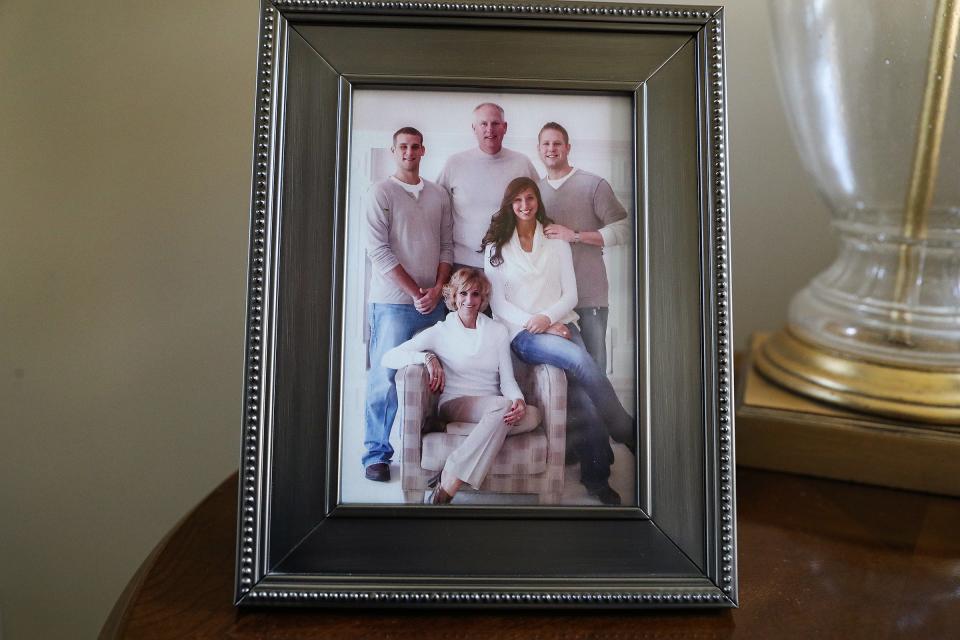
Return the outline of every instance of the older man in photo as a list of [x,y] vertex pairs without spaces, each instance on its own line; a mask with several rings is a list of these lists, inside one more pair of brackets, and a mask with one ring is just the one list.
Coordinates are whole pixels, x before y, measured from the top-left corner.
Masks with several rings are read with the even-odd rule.
[[503,140],[508,130],[503,108],[493,103],[483,103],[474,108],[472,129],[477,142],[477,147],[452,155],[444,165],[437,182],[448,191],[452,199],[454,223],[454,269],[464,266],[482,268],[482,255],[478,251],[492,216],[499,207],[507,184],[516,177],[526,176],[538,182],[540,176],[526,155],[503,147]]
[[396,166],[396,173],[371,187],[365,206],[367,241],[366,250],[373,267],[369,295],[370,340],[369,351],[371,365],[367,379],[363,465],[366,479],[385,482],[390,480],[389,464],[394,452],[389,440],[398,405],[395,383],[395,370],[381,366],[382,354],[445,318],[445,306],[442,302],[442,288],[449,278],[453,261],[453,223],[449,195],[444,189],[421,178],[419,174],[420,162],[425,153],[422,133],[411,127],[403,127],[394,134],[391,150]]
[[603,248],[628,243],[633,232],[626,211],[615,195],[609,183],[598,175],[570,166],[568,158],[571,148],[567,130],[557,122],[549,122],[542,127],[538,137],[539,156],[549,172],[539,183],[545,211],[554,222],[543,230],[547,237],[560,239],[571,244],[578,295],[578,302],[575,311],[579,316],[580,331],[587,350],[603,371],[606,371],[606,346],[605,337],[609,312],[608,280],[603,258]]

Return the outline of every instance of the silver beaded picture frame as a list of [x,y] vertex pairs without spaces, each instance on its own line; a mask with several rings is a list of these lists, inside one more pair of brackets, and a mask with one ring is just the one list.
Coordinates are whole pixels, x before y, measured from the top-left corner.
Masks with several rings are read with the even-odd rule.
[[[737,606],[728,188],[722,8],[552,2],[508,4],[343,0],[263,0],[258,56],[235,602],[239,605],[552,608],[668,608]],[[511,92],[628,97],[632,103],[635,211],[638,397],[644,408],[637,465],[637,502],[622,507],[460,506],[344,503],[341,494],[341,415],[364,408],[343,405],[345,250],[352,99],[360,89]]]

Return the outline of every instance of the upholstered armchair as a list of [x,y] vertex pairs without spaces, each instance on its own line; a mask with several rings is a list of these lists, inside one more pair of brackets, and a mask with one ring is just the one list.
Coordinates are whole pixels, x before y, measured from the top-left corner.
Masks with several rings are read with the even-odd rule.
[[[479,491],[503,493],[537,493],[540,504],[558,504],[563,489],[566,436],[566,377],[562,370],[548,365],[528,366],[514,359],[515,375],[528,404],[538,407],[541,413],[541,423],[535,430],[507,437]],[[436,417],[438,395],[429,390],[427,370],[422,364],[405,366],[397,372],[398,420],[402,430],[401,478],[405,501],[409,503],[419,503],[423,501],[428,479],[442,469],[448,455],[459,446],[472,426],[465,423],[453,423],[450,430]],[[469,485],[464,485],[461,491],[469,490]]]

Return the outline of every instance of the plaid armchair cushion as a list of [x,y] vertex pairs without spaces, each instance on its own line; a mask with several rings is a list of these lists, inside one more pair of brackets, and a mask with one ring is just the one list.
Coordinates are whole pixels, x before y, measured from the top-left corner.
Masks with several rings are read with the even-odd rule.
[[[485,491],[540,494],[541,503],[557,502],[562,491],[566,436],[566,377],[560,369],[546,365],[529,366],[514,359],[515,375],[528,403],[539,408],[541,413],[541,424],[532,431],[507,437],[481,489]],[[398,412],[402,440],[401,481],[408,500],[415,501],[419,492],[425,490],[427,479],[443,467],[447,457],[459,444],[468,428],[446,430],[436,417],[437,395],[430,392],[424,365],[410,365],[399,370],[396,377],[398,397],[401,401]]]

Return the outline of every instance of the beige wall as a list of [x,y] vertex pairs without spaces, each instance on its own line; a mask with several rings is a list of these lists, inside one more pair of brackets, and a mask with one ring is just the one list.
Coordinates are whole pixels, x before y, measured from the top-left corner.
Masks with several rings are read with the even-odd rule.
[[[236,467],[239,433],[248,193],[256,50],[257,6],[256,0],[97,0],[57,3],[0,1],[0,405],[0,614],[5,638],[76,638],[93,636],[137,565],[174,522]],[[810,187],[790,143],[769,60],[766,8],[761,0],[738,0],[727,14],[736,340],[742,346],[751,331],[782,325],[788,297],[828,261],[834,252],[825,210]]]
[[94,638],[110,607],[142,559],[176,520],[230,472],[238,460],[247,223],[256,54],[257,4],[253,1],[96,0],[87,2],[1,2],[0,7],[0,277],[0,429],[0,592],[5,638]]

